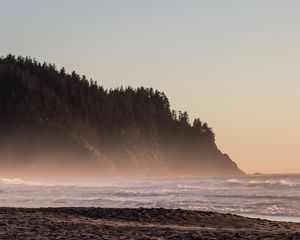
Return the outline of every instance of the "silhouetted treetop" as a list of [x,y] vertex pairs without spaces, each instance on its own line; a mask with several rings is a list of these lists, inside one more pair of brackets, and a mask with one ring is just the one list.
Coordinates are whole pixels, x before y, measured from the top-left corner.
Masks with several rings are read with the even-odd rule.
[[[40,63],[33,58],[9,55],[0,59],[0,88],[1,120],[11,123],[20,121],[24,124],[39,126],[47,125],[50,121],[52,126],[56,125],[62,128],[93,129],[99,134],[110,132],[116,132],[121,129],[131,129],[135,128],[142,132],[149,134],[164,134],[167,132],[177,133],[178,129],[187,133],[194,130],[195,126],[191,126],[189,122],[189,117],[187,113],[179,111],[178,115],[174,111],[170,110],[169,100],[164,93],[154,89],[141,87],[134,89],[130,87],[105,90],[93,80],[88,81],[84,75],[81,76],[74,71],[70,74],[67,74],[64,68],[57,70],[54,64]],[[209,132],[208,136],[213,137],[212,130],[200,122],[196,127],[198,132]]]

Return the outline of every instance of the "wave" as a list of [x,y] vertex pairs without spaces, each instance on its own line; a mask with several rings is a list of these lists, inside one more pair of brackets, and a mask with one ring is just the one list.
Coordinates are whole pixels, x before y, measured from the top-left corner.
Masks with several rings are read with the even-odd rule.
[[283,179],[279,180],[265,180],[267,181],[253,180],[248,182],[248,186],[251,187],[300,187],[300,183],[291,182],[291,181]]
[[226,182],[227,185],[233,185],[237,186],[241,185],[241,186],[245,184],[240,180],[236,179],[228,179]]
[[152,197],[163,196],[167,196],[175,193],[177,193],[171,190],[152,191],[142,191],[124,190],[118,190],[112,193],[114,196],[125,197]]
[[201,191],[202,188],[191,186],[178,184],[174,187],[151,190],[147,191],[139,189],[140,190],[134,190],[130,189],[122,190],[116,189],[116,191],[113,191],[112,194],[118,196],[126,197],[141,196],[149,197],[166,196],[176,195],[189,194],[193,194],[193,193]]
[[23,179],[15,178],[3,178],[5,179],[1,179],[0,182],[4,184],[25,184],[25,181],[21,180]]
[[201,188],[193,186],[184,185],[180,184],[178,184],[177,183],[176,188],[184,191],[193,191],[201,189]]
[[273,180],[270,179],[266,180],[255,180],[243,181],[236,179],[229,179],[226,181],[226,185],[233,186],[255,187],[267,187],[265,188],[274,187],[283,187],[300,188],[300,183],[298,182],[293,182],[285,179]]
[[[290,195],[292,196],[284,195],[269,195],[245,194],[224,194],[220,195],[216,194],[209,194],[205,196],[219,198],[244,199],[255,199],[259,200],[263,199],[270,200],[283,200],[300,201],[300,196],[296,196]],[[256,204],[259,204],[257,201]],[[265,204],[264,201],[263,204]]]
[[0,179],[0,184],[11,185],[20,185],[37,186],[55,186],[54,184],[50,184],[38,182],[30,181],[26,181],[22,179],[18,178],[2,178],[4,179]]

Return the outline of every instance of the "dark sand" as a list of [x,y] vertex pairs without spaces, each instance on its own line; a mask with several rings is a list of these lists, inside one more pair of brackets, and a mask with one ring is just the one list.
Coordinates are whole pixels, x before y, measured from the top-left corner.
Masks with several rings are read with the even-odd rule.
[[210,212],[189,211],[177,209],[178,210],[156,209],[146,209],[142,208],[136,209],[80,208],[40,208],[32,209],[10,208],[0,208],[0,239],[91,239],[186,239],[276,239],[300,239],[300,223],[274,222],[266,220],[247,218],[229,214],[222,214]]

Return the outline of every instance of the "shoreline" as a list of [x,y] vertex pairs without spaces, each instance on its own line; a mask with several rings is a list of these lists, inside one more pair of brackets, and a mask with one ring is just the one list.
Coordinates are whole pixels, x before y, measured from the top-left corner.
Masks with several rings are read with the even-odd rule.
[[0,239],[108,239],[191,239],[300,239],[300,223],[273,221],[261,219],[245,217],[231,214],[175,209],[151,208],[100,208],[90,207],[86,208],[82,207],[42,208],[12,208],[0,207]]
[[276,215],[268,215],[252,213],[244,213],[246,214],[240,213],[233,213],[233,214],[244,217],[252,218],[256,219],[257,218],[264,220],[267,220],[279,222],[287,222],[300,223],[300,216],[294,216]]

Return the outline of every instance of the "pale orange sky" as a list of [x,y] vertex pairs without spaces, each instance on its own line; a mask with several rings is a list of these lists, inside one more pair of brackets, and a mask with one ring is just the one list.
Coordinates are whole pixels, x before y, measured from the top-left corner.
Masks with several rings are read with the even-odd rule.
[[1,53],[36,57],[38,60],[53,63],[60,67],[64,65],[69,72],[74,69],[79,73],[94,78],[101,85],[108,88],[124,85],[153,87],[165,92],[169,98],[172,107],[178,110],[187,110],[192,118],[200,116],[203,121],[207,121],[216,133],[216,141],[221,150],[229,154],[245,172],[300,172],[300,107],[300,66],[300,29],[299,1],[258,0],[246,1],[232,0],[206,1],[154,0],[148,1],[138,0],[116,1],[92,0],[88,1],[70,0],[58,1],[14,0],[0,1]]

